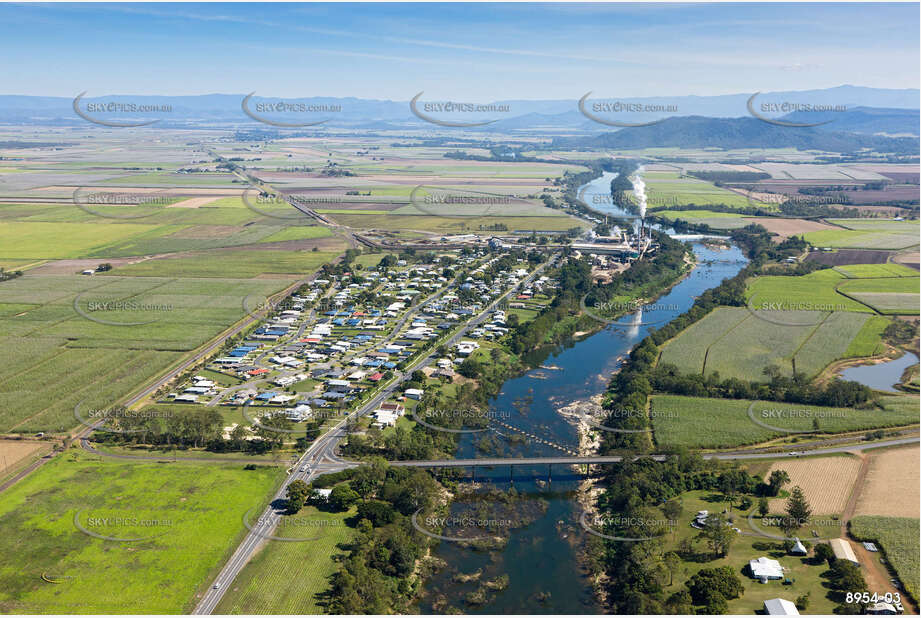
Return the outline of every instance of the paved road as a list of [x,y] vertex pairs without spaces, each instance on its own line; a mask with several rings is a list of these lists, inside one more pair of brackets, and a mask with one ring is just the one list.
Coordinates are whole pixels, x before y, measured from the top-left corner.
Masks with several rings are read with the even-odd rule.
[[[442,468],[461,467],[487,467],[507,465],[533,465],[562,464],[575,465],[619,463],[624,460],[622,456],[583,456],[579,457],[486,458],[418,461],[392,461],[389,465],[403,467]],[[766,458],[798,457],[804,455],[821,455],[847,452],[918,443],[921,438],[915,437],[870,443],[819,449],[804,450],[802,446],[795,447],[791,446],[789,451],[769,453],[765,452],[751,453],[740,452],[730,453],[709,453],[701,456],[705,459],[732,460],[742,460]],[[649,457],[659,461],[666,460],[666,455],[653,454]]]

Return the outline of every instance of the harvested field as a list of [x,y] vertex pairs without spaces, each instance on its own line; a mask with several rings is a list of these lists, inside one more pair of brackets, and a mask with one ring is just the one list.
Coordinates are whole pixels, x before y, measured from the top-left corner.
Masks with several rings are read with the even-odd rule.
[[13,470],[18,467],[21,462],[40,452],[50,450],[51,446],[48,442],[31,441],[23,440],[0,440],[0,478],[9,470]]
[[921,448],[916,445],[909,447],[883,450],[871,455],[869,469],[860,494],[856,509],[856,515],[874,515],[919,518],[919,501],[921,497],[919,493],[919,472]]
[[[185,196],[191,195],[202,196],[239,196],[243,193],[243,189],[225,188],[189,188],[173,189],[161,187],[121,187],[99,186],[86,186],[80,188],[87,192],[122,193],[153,193],[169,195],[175,194]],[[73,191],[76,186],[51,185],[34,189],[40,191]]]
[[[846,456],[823,457],[775,462],[765,476],[767,479],[774,470],[785,470],[790,478],[790,483],[784,487],[789,489],[795,486],[801,486],[807,499],[812,507],[813,515],[821,515],[842,514],[862,463],[858,457]],[[786,501],[783,497],[770,500],[771,513],[783,512]]]
[[879,264],[886,263],[893,252],[889,251],[873,250],[843,249],[833,252],[812,251],[805,259],[834,266],[840,266],[852,264]]
[[919,262],[921,262],[921,255],[917,250],[912,252],[900,253],[893,258],[893,261],[903,264],[916,270],[919,270]]
[[778,235],[777,242],[792,236],[815,231],[830,229],[836,229],[835,227],[821,222],[802,219],[794,219],[767,217],[754,217],[745,219],[746,224],[757,224],[763,226],[770,232]]
[[197,208],[214,202],[218,200],[218,197],[198,197],[194,198],[191,198],[169,205],[168,208]]
[[[83,270],[94,269],[104,260],[96,259],[67,259],[63,260],[54,260],[28,270],[30,275],[68,275],[82,272]],[[116,267],[141,261],[149,258],[143,257],[135,257],[131,258],[108,258],[103,261],[111,264]]]

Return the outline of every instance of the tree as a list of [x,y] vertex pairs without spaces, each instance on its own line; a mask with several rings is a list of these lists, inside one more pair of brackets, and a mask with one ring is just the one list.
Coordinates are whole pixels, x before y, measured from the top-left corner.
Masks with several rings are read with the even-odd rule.
[[674,552],[668,551],[663,556],[663,562],[669,574],[669,587],[674,583],[674,575],[681,563],[681,558]]
[[720,475],[719,480],[719,488],[729,503],[729,509],[731,510],[736,497],[745,486],[747,481],[747,475],[743,470],[734,469],[727,471]]
[[790,519],[796,523],[796,528],[807,524],[812,514],[811,508],[805,497],[803,490],[799,486],[795,486],[792,491],[791,495],[786,504],[786,511]]
[[686,586],[695,604],[700,605],[707,605],[708,601],[712,602],[711,593],[717,593],[725,600],[738,598],[745,591],[740,579],[730,566],[707,568],[702,569],[688,580]]
[[669,520],[676,521],[681,517],[683,510],[682,502],[677,498],[665,502],[662,506],[663,513]]
[[672,594],[666,601],[666,608],[671,615],[690,615],[694,613],[691,596],[686,590],[681,590]]
[[867,585],[859,567],[853,563],[847,560],[839,560],[835,559],[831,566],[831,578],[834,588],[841,591],[861,591],[866,589]]
[[306,482],[300,479],[296,479],[289,484],[286,489],[287,507],[287,511],[291,514],[299,512],[306,502],[310,494],[310,489]]
[[704,522],[704,527],[698,535],[698,538],[704,539],[711,550],[716,556],[725,556],[728,552],[735,535],[735,531],[729,526],[727,518],[721,514],[714,513],[707,516]]
[[328,500],[329,505],[334,509],[338,511],[345,511],[359,499],[359,495],[345,484],[335,485],[330,494]]
[[759,516],[763,518],[766,517],[769,512],[769,502],[767,498],[762,496],[759,500],[758,507]]
[[366,520],[376,527],[382,526],[393,522],[396,516],[394,509],[387,502],[372,501],[368,502],[363,502],[358,505],[357,513],[359,520]]
[[803,595],[799,596],[795,601],[795,605],[798,610],[804,611],[808,609],[810,593],[808,592]]
[[834,558],[834,553],[830,545],[826,543],[818,543],[815,547],[814,554],[815,558],[818,563],[825,562],[831,563]]
[[783,470],[775,470],[770,474],[769,481],[769,487],[772,495],[777,496],[781,490],[783,485],[790,482],[790,478],[787,472]]
[[386,476],[387,466],[387,461],[380,457],[374,457],[369,465],[363,465],[356,469],[350,483],[351,487],[363,500],[367,500],[377,492],[383,483]]

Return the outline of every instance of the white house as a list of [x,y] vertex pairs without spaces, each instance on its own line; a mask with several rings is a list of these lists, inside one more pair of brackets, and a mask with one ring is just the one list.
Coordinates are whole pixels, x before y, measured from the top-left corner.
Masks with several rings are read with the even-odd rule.
[[405,391],[404,393],[407,398],[417,400],[421,399],[423,394],[423,390],[411,388]]
[[783,579],[783,568],[777,560],[770,559],[766,557],[761,557],[749,562],[749,567],[753,578],[760,580],[762,584],[770,580]]

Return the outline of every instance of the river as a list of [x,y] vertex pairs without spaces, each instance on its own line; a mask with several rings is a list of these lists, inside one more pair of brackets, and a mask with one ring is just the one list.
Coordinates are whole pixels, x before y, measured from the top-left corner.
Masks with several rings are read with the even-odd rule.
[[[581,570],[577,552],[586,533],[579,524],[580,508],[575,496],[579,480],[571,471],[557,465],[548,484],[547,466],[530,468],[518,467],[510,480],[509,468],[477,469],[477,481],[484,481],[483,486],[506,489],[512,486],[527,497],[519,508],[545,509],[531,524],[510,529],[506,546],[489,551],[472,549],[463,544],[443,540],[434,553],[449,565],[432,576],[426,584],[426,595],[418,608],[421,613],[444,613],[451,606],[466,613],[503,614],[583,614],[600,613],[587,578]],[[491,404],[491,413],[501,422],[537,436],[553,445],[529,439],[520,442],[510,438],[521,433],[501,426],[498,432],[463,434],[456,454],[457,458],[526,455],[539,456],[568,455],[578,450],[577,426],[559,412],[560,408],[603,392],[611,376],[634,345],[647,335],[650,328],[659,327],[690,308],[699,294],[736,274],[748,262],[737,248],[713,249],[696,242],[693,247],[698,263],[691,273],[655,302],[655,307],[642,315],[631,314],[593,334],[534,352],[528,360],[536,368],[506,382]],[[584,187],[583,196],[591,205],[594,195],[609,193],[612,174],[607,174]],[[505,590],[485,590],[485,597],[469,598],[484,590],[483,584],[505,574],[510,578]],[[613,204],[609,212],[622,216]],[[455,505],[453,513],[467,512]],[[495,519],[501,519],[498,506]]]

